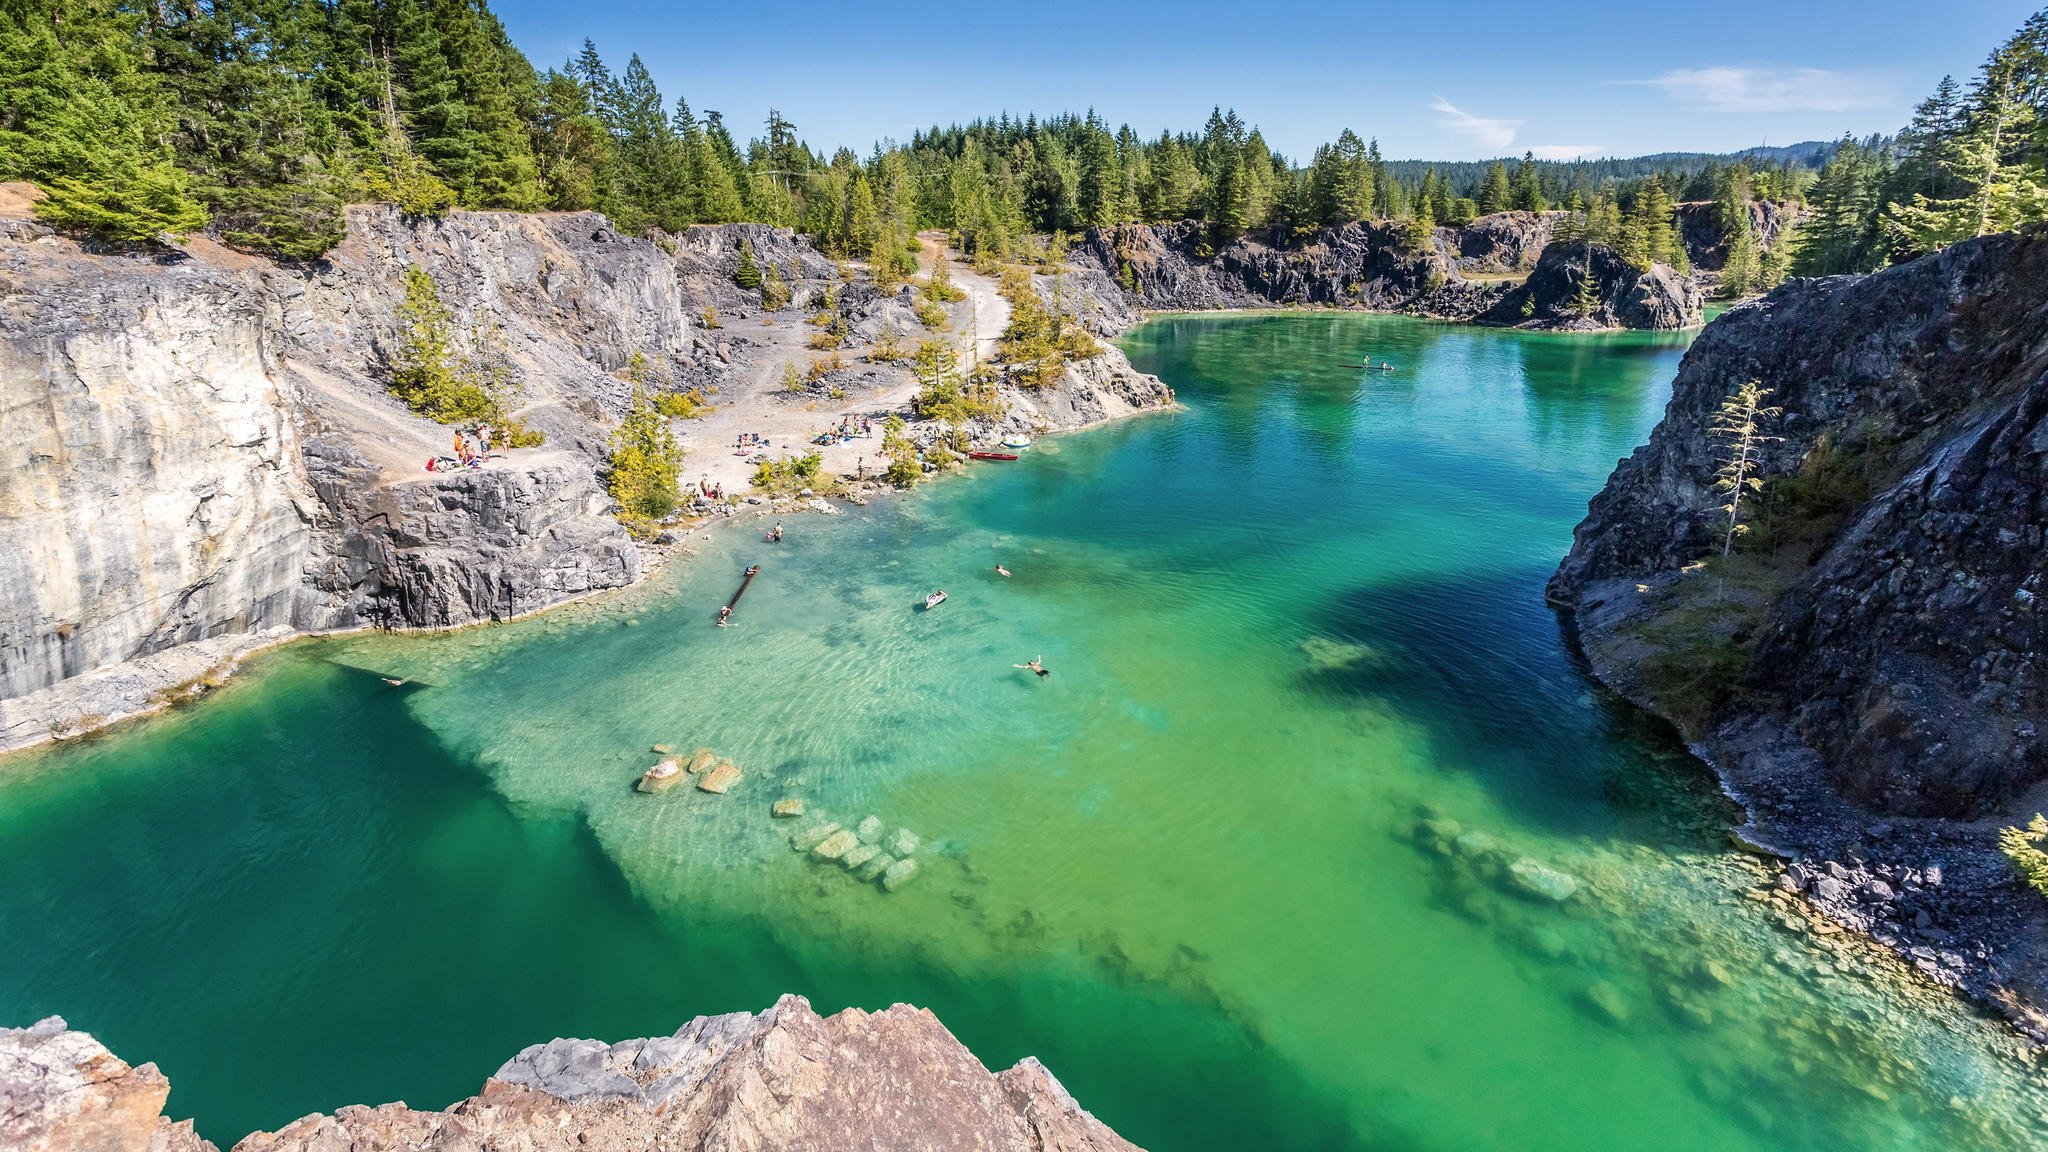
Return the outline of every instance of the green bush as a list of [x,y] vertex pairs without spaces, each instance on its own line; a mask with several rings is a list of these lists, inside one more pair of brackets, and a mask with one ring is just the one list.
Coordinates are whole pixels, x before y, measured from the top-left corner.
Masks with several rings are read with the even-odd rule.
[[2025,826],[2002,829],[1999,836],[2000,848],[2022,879],[2044,896],[2048,896],[2048,851],[2044,851],[2043,845],[2048,843],[2048,818],[2038,813]]
[[620,520],[639,535],[651,532],[653,523],[675,512],[680,498],[678,475],[683,456],[664,418],[644,389],[635,386],[630,410],[613,436],[606,489],[621,506]]
[[792,492],[807,488],[814,488],[822,472],[822,456],[813,452],[800,457],[785,456],[777,460],[765,460],[756,464],[753,483],[757,488],[773,492]]

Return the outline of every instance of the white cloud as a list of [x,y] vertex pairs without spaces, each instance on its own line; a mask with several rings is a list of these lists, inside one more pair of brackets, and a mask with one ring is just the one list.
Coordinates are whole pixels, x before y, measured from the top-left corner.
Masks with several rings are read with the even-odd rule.
[[1484,118],[1470,115],[1440,96],[1434,99],[1429,107],[1440,115],[1440,123],[1447,129],[1467,135],[1486,149],[1505,150],[1513,141],[1524,120]]
[[1563,145],[1544,145],[1534,146],[1529,149],[1537,159],[1567,161],[1604,155],[1608,149],[1604,145],[1581,144],[1567,144]]
[[1774,69],[1715,66],[1669,70],[1646,82],[1685,106],[1723,112],[1843,111],[1882,105],[1889,97],[1888,86],[1871,74],[1810,68]]

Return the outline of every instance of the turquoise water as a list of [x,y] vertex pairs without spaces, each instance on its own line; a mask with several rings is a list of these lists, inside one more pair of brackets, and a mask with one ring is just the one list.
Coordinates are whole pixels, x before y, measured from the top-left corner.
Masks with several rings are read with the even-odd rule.
[[[511,625],[429,637],[368,636],[294,644],[203,705],[102,739],[16,761],[0,781],[0,1021],[58,1013],[172,1077],[172,1108],[219,1142],[349,1102],[450,1103],[523,1045],[559,1034],[627,1038],[801,991],[824,1010],[905,1000],[933,1008],[992,1068],[1039,1054],[1096,1114],[1152,1149],[1875,1149],[2036,1147],[2045,1101],[1998,1029],[1847,949],[1823,948],[1748,895],[1766,874],[1724,847],[1731,811],[1665,730],[1599,693],[1574,665],[1539,594],[1590,494],[1657,419],[1684,337],[1541,337],[1356,315],[1166,317],[1125,338],[1134,361],[1176,386],[1185,410],[1042,443],[1015,465],[988,465],[850,515],[793,520],[781,546],[736,529],[637,589]],[[787,795],[848,823],[870,813],[924,837],[920,876],[893,894],[794,852],[769,803]],[[746,772],[730,796],[632,791],[653,743],[716,747]],[[1561,906],[1516,894],[1503,868],[1525,857],[1579,881]],[[745,563],[764,565],[730,630],[709,626]],[[1391,377],[1347,368],[1363,351],[1405,366]],[[1010,667],[1040,654],[1054,674],[1042,682]],[[934,586],[952,597],[929,614],[912,608]],[[1415,834],[1425,816],[1459,842]]]

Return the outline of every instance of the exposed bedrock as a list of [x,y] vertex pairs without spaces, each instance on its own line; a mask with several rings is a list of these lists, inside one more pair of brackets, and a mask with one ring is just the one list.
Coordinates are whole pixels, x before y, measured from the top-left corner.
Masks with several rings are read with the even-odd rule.
[[[901,1004],[875,1014],[852,1008],[821,1019],[801,997],[785,996],[767,1012],[696,1018],[670,1036],[617,1043],[562,1038],[527,1048],[501,1067],[476,1096],[437,1112],[396,1104],[345,1107],[241,1138],[235,1152],[328,1152],[339,1149],[469,1152],[497,1147],[546,1152],[658,1148],[676,1152],[825,1148],[945,1150],[949,1152],[1136,1152],[1134,1147],[1084,1110],[1043,1065],[1031,1058],[993,1075],[929,1012]],[[25,1030],[0,1030],[0,1144],[24,1152],[214,1152],[214,1146],[160,1114],[170,1085],[152,1064],[131,1068],[89,1037],[52,1018]]]

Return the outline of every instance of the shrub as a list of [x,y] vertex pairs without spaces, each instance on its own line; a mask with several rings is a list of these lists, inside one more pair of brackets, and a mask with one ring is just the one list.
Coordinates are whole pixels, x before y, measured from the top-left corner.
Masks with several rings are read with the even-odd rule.
[[867,354],[866,359],[872,363],[895,363],[907,359],[910,354],[902,347],[898,335],[892,330],[885,330],[877,336],[873,346]]
[[785,456],[775,460],[765,460],[756,464],[753,480],[754,487],[769,491],[795,491],[816,486],[822,471],[822,456],[815,451],[800,457]]
[[680,496],[678,477],[683,455],[665,421],[644,389],[635,386],[630,410],[613,436],[606,489],[621,505],[620,519],[633,532],[644,535],[652,530],[652,523],[675,512]]
[[703,393],[695,389],[684,392],[663,392],[654,396],[655,409],[664,417],[682,419],[696,418],[712,410],[714,406],[706,403]]
[[783,391],[791,393],[802,393],[806,391],[806,386],[803,378],[799,370],[794,363],[786,361],[781,372],[780,386]]
[[927,328],[935,331],[944,329],[948,324],[950,319],[946,310],[940,306],[925,300],[919,302],[916,307],[917,318]]
[[1999,835],[2000,848],[2021,878],[2044,896],[2048,896],[2048,851],[2044,851],[2043,845],[2048,843],[2048,818],[2038,813],[2025,826],[2002,829]]
[[718,329],[722,327],[719,314],[715,305],[707,305],[703,310],[700,316],[702,326],[708,329]]
[[766,271],[761,287],[764,308],[769,311],[778,311],[790,303],[791,293],[788,283],[772,265]]
[[743,237],[739,243],[737,264],[732,278],[736,286],[749,290],[762,288],[764,283],[762,274],[758,266],[750,243]]

